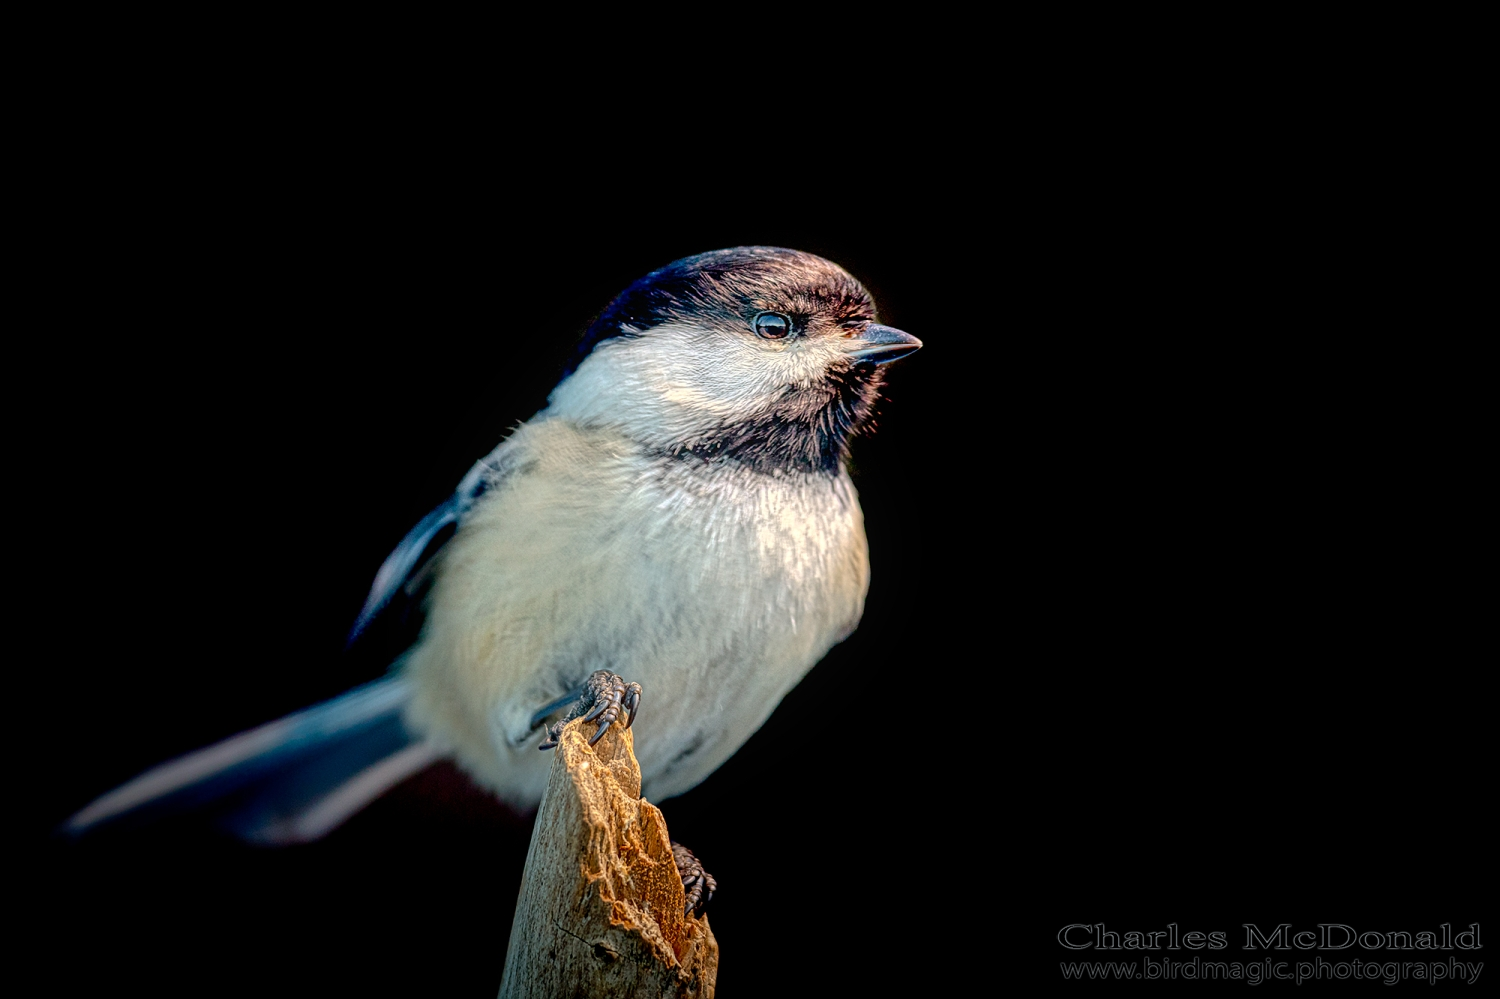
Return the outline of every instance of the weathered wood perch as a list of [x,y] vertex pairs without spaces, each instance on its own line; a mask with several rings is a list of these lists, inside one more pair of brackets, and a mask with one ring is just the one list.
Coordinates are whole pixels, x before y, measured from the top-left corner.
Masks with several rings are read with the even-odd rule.
[[534,828],[514,918],[500,991],[500,999],[564,999],[568,997],[712,997],[719,952],[707,918],[684,915],[685,896],[661,811],[640,797],[641,773],[633,751],[633,735],[617,721],[592,749],[586,742],[597,726],[575,721],[564,727]]

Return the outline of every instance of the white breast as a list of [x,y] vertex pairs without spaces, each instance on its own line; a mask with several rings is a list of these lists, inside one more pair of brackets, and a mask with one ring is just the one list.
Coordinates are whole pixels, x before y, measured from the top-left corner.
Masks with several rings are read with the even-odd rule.
[[503,447],[503,463],[516,470],[469,515],[443,552],[423,638],[405,664],[417,687],[411,722],[444,742],[473,773],[504,797],[527,806],[539,799],[550,757],[535,750],[541,734],[529,727],[533,712],[596,669],[609,669],[645,688],[634,732],[647,794],[659,798],[684,791],[706,777],[750,736],[811,666],[858,622],[868,582],[868,556],[856,494],[846,475],[767,475],[732,466],[648,455],[626,438],[549,418],[525,425]]

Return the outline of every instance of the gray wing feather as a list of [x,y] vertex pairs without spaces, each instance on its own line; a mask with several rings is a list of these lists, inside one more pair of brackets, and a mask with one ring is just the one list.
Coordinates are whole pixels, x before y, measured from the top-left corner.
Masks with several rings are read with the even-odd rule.
[[507,442],[472,467],[450,499],[432,511],[407,534],[378,570],[369,595],[348,639],[351,644],[379,614],[407,582],[436,553],[427,551],[438,535],[451,525],[457,524],[484,496],[490,493],[514,471],[514,462],[510,457]]
[[348,641],[352,643],[389,602],[410,576],[423,562],[429,546],[443,529],[457,522],[460,514],[460,497],[456,495],[448,501],[431,512],[408,533],[382,564],[377,573],[364,606],[350,633]]

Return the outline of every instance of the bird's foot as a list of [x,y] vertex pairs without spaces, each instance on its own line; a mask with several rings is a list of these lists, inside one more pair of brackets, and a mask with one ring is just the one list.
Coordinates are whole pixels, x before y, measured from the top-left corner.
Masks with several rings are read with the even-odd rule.
[[675,863],[680,873],[685,895],[685,915],[701,916],[712,898],[717,886],[715,878],[706,871],[693,853],[687,848],[672,840],[671,846]]
[[632,725],[640,702],[642,688],[639,683],[627,682],[617,675],[605,670],[597,670],[587,679],[581,694],[566,715],[548,729],[546,738],[538,747],[543,750],[554,748],[558,743],[562,729],[568,722],[580,717],[586,722],[599,719],[599,727],[589,742],[591,746],[597,743],[609,726],[623,714],[628,728]]

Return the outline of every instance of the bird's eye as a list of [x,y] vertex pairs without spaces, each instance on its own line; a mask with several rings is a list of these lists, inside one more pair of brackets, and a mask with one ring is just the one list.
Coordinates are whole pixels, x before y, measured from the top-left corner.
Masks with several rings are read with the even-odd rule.
[[774,313],[767,313],[759,314],[753,321],[755,332],[764,339],[781,339],[786,337],[791,330],[791,324],[787,317]]

